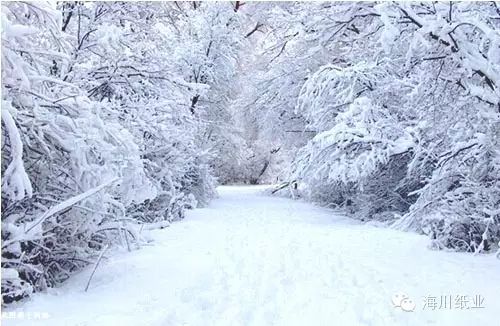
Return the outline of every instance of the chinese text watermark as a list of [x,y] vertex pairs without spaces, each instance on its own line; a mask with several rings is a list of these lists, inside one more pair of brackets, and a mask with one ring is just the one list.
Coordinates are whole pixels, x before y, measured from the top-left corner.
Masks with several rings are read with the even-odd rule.
[[[441,296],[429,295],[423,297],[422,310],[465,310],[485,308],[485,298],[481,295],[466,295],[462,294],[456,295],[446,294]],[[413,312],[417,308],[417,304],[406,293],[400,292],[393,295],[391,299],[394,308],[400,309],[406,312]]]

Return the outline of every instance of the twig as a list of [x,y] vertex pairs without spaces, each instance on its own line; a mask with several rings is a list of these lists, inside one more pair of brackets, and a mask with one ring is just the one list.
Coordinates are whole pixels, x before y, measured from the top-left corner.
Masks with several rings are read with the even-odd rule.
[[89,287],[94,274],[106,250],[108,249],[109,245],[110,244],[106,244],[106,245],[101,252],[96,263],[92,272],[87,283],[85,290],[86,293]]

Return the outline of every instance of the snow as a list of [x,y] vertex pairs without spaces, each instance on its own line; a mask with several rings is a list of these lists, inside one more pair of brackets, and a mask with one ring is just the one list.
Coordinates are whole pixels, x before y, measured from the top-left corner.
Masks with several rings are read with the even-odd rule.
[[96,193],[115,182],[119,179],[116,178],[109,180],[98,186],[88,190],[78,195],[72,197],[54,206],[49,209],[36,220],[27,227],[27,233],[33,229],[49,217],[59,212],[68,208],[90,196]]
[[[83,292],[93,266],[87,268],[57,289],[51,289],[48,294],[35,294],[29,302],[8,308],[7,312],[18,311],[48,314],[49,318],[33,319],[2,319],[5,325],[225,325],[497,325],[500,308],[500,262],[492,255],[474,255],[425,249],[429,240],[425,236],[358,223],[334,211],[291,199],[264,196],[262,186],[219,187],[220,196],[206,208],[189,211],[186,219],[162,230],[151,231],[152,245],[130,253],[107,253],[108,259],[100,263],[87,292]],[[439,309],[440,297],[453,296],[484,297],[483,308],[471,309]],[[437,309],[423,308],[424,296],[437,298]],[[411,308],[410,298],[416,306],[415,311],[407,313],[395,304]]]
[[19,131],[11,114],[9,111],[11,108],[11,104],[7,101],[2,101],[2,111],[1,118],[10,142],[11,153],[12,159],[8,166],[3,174],[3,181],[2,185],[5,189],[6,197],[16,200],[22,199],[26,196],[31,198],[33,190],[30,180],[25,170],[22,156],[23,154],[23,145]]
[[12,268],[1,268],[1,275],[3,279],[14,279],[18,278],[19,274],[18,274],[17,270],[16,270]]

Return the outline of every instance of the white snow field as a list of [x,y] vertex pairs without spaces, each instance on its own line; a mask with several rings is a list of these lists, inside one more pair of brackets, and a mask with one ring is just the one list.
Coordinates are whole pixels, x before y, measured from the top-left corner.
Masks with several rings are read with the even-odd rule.
[[[191,211],[186,219],[162,230],[152,231],[153,244],[132,252],[110,255],[97,269],[88,292],[83,292],[93,266],[72,278],[61,287],[46,294],[37,294],[28,302],[16,308],[18,319],[3,318],[4,325],[76,325],[80,326],[141,325],[351,325],[500,325],[500,261],[492,255],[475,256],[463,253],[438,252],[427,249],[428,239],[423,236],[358,223],[333,211],[290,199],[270,197],[262,194],[263,187],[232,186],[219,188],[220,198],[213,201],[208,208]],[[390,298],[400,292],[406,293],[417,305],[412,313],[395,306]],[[32,318],[40,313],[49,314],[48,318]],[[411,303],[404,309],[411,310]]]

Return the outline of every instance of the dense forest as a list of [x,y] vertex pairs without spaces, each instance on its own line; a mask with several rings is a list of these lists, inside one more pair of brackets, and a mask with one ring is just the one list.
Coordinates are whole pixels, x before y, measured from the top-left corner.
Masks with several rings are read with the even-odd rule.
[[2,2],[2,297],[5,304],[61,283],[75,272],[94,262],[107,246],[121,246],[132,250],[142,245],[142,230],[167,227],[170,223],[183,218],[186,210],[207,205],[216,195],[217,184],[277,184],[274,195],[290,196],[345,211],[355,219],[428,235],[432,248],[477,253],[497,251],[500,238],[500,5],[495,2],[339,2],[284,3],[230,2]]

